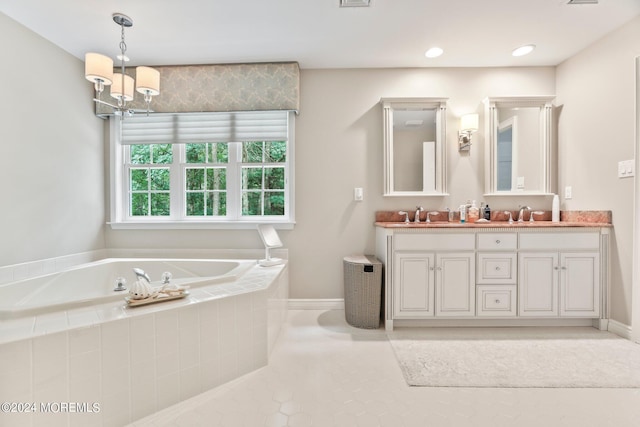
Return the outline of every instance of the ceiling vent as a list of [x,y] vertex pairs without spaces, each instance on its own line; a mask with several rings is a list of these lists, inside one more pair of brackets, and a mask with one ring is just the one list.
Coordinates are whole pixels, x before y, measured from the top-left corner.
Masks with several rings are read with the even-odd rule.
[[370,5],[370,0],[340,0],[340,7],[369,7]]
[[571,5],[578,4],[598,4],[598,1],[600,0],[569,0],[567,4]]

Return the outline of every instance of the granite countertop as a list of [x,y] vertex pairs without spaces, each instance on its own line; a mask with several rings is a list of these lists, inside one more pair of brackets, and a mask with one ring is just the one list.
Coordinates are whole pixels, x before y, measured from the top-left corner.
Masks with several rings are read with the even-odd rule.
[[385,228],[495,228],[541,228],[564,227],[589,227],[593,228],[612,227],[612,211],[562,211],[560,215],[560,222],[551,222],[551,211],[535,211],[534,222],[529,221],[529,213],[525,213],[524,222],[515,221],[519,212],[512,212],[513,224],[508,223],[508,214],[503,211],[491,212],[491,221],[471,223],[470,222],[460,223],[458,213],[454,213],[453,221],[448,221],[448,211],[430,211],[431,223],[425,223],[427,212],[422,212],[419,223],[413,222],[414,212],[409,211],[409,218],[411,222],[404,223],[404,216],[395,211],[377,211],[376,216],[375,226]]

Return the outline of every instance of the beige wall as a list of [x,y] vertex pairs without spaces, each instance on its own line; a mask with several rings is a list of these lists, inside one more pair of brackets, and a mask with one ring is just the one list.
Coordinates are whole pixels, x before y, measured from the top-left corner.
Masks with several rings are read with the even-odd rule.
[[[301,70],[301,109],[296,121],[295,167],[296,171],[296,225],[294,230],[280,232],[291,258],[291,298],[339,298],[343,296],[342,260],[345,255],[374,252],[374,214],[376,210],[415,209],[416,204],[430,210],[456,206],[471,198],[482,202],[483,164],[482,128],[475,139],[470,155],[457,153],[457,134],[459,115],[475,111],[483,113],[483,97],[513,95],[546,95],[555,93],[555,71],[553,67],[537,68],[453,69],[391,69]],[[382,110],[378,100],[383,97],[448,97],[448,176],[450,197],[386,198],[382,196]],[[255,231],[224,231],[214,230],[192,231],[137,231],[107,230],[108,247],[135,247],[258,248],[261,244]],[[537,198],[533,200],[497,198],[488,202],[493,206],[516,208],[518,204],[525,203],[536,208],[551,208],[550,200]],[[364,202],[353,202],[353,187],[364,187]]]
[[2,199],[0,214],[0,266],[92,250],[104,247],[104,164],[102,120],[96,118],[93,113],[91,85],[83,77],[83,62],[74,57],[0,13],[0,50],[4,59],[0,68],[0,80],[2,84],[2,100],[0,104],[0,142],[2,149],[0,157],[0,192]]
[[563,106],[559,124],[559,188],[572,185],[573,199],[561,202],[562,209],[609,209],[613,211],[614,235],[612,242],[611,283],[611,318],[627,325],[631,325],[631,315],[633,224],[633,178],[617,179],[617,161],[634,159],[635,135],[635,92],[635,57],[640,55],[640,16],[626,25],[594,44],[557,67],[557,103]]

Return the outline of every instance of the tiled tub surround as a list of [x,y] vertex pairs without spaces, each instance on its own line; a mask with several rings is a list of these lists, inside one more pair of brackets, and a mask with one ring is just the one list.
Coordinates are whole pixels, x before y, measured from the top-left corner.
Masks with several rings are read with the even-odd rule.
[[119,426],[152,413],[266,365],[271,351],[285,317],[288,294],[288,273],[286,265],[265,268],[257,265],[234,283],[206,286],[192,291],[187,298],[128,309],[123,301],[107,303],[94,307],[72,309],[62,312],[2,321],[0,326],[0,400],[11,402],[77,402],[100,403],[100,413],[0,413],[0,425],[68,425],[75,426],[107,425]]

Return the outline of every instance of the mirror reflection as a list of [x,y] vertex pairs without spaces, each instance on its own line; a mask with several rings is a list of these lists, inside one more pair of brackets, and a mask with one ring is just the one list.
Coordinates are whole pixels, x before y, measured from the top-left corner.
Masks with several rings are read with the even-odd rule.
[[552,170],[552,151],[551,114],[552,110],[551,101],[554,97],[537,97],[533,98],[488,98],[487,103],[489,117],[487,155],[487,177],[486,190],[488,194],[496,193],[503,194],[547,194],[551,192]]
[[445,190],[444,174],[445,168],[444,149],[444,124],[445,100],[432,98],[395,98],[381,100],[383,106],[385,159],[385,190],[384,195],[390,196],[419,195],[443,195]]

